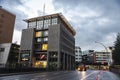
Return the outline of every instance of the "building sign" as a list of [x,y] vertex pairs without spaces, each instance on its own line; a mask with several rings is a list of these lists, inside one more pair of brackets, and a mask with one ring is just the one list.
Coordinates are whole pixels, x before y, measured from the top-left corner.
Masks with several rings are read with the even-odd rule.
[[47,54],[40,54],[38,55],[37,56],[37,60],[38,60],[42,61],[47,60]]
[[21,56],[21,61],[29,61],[30,59],[30,53],[27,51],[23,52],[22,51],[20,58]]

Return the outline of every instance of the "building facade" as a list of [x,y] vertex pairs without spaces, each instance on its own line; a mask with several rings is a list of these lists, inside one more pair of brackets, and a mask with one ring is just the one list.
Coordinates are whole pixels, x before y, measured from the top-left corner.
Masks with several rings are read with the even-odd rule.
[[79,63],[82,62],[82,52],[80,47],[76,46],[75,49],[75,62]]
[[[12,43],[13,32],[14,28],[15,20],[15,15],[8,11],[2,8],[2,6],[0,6],[0,67],[6,67],[7,64],[14,64],[10,62],[14,61],[12,62],[18,62],[18,58],[17,61],[14,57],[16,56],[16,53],[15,55],[12,51],[11,53],[11,47],[13,46]],[[19,55],[17,51],[17,56]],[[10,56],[11,55],[13,56]]]
[[57,14],[46,15],[44,16],[23,20],[28,23],[27,29],[24,29],[22,32],[21,45],[20,58],[19,62],[25,65],[28,65],[32,67],[38,68],[42,68],[60,70],[70,70],[74,69],[75,65],[75,37],[74,39],[75,32],[74,30],[62,14],[57,13]]
[[13,32],[14,28],[15,20],[15,15],[4,9],[0,6],[0,44],[3,43],[12,43]]
[[19,52],[20,46],[16,44],[10,43],[2,43],[4,44],[0,44],[0,67],[11,67],[9,66],[13,67],[14,66],[15,67],[18,62],[19,56]]
[[108,64],[109,66],[109,62],[110,58],[109,60],[111,53],[109,52],[95,52],[96,58],[96,63],[104,64]]

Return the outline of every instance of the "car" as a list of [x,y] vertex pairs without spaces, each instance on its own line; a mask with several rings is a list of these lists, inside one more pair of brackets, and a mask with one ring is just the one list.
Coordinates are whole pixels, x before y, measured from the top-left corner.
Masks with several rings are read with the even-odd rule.
[[86,71],[86,67],[83,63],[82,65],[78,65],[78,66],[77,70],[80,71]]

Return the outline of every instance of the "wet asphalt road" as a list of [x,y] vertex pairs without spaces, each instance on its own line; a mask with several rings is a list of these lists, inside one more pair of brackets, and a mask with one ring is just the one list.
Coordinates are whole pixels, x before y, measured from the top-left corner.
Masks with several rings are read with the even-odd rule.
[[120,80],[120,76],[111,72],[107,71],[97,70],[88,70],[86,71],[81,71],[83,72],[77,71],[62,71],[48,72],[34,73],[30,74],[16,75],[6,76],[0,77],[0,80]]

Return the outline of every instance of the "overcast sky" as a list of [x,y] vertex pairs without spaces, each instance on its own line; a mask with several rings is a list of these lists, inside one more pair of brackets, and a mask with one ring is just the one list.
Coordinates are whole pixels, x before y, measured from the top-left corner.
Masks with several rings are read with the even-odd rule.
[[35,17],[43,15],[43,7],[45,3],[45,13],[48,14],[58,13],[62,13],[70,23],[76,31],[75,42],[76,40],[76,46],[80,46],[82,50],[94,49],[95,50],[102,50],[105,48],[101,45],[94,42],[97,41],[104,44],[107,48],[109,46],[113,46],[113,45],[116,39],[116,35],[119,31],[120,33],[120,0],[0,0],[0,5],[4,8],[16,15],[15,27],[13,39],[13,43],[14,42],[18,41],[16,42],[20,43],[21,37],[21,31],[27,27],[27,24],[22,20],[25,19]]

